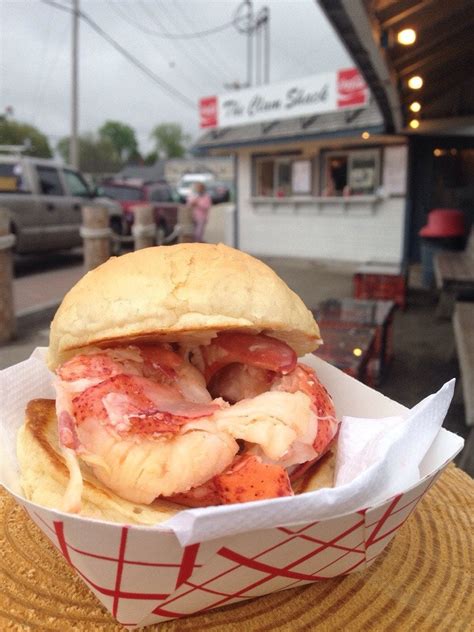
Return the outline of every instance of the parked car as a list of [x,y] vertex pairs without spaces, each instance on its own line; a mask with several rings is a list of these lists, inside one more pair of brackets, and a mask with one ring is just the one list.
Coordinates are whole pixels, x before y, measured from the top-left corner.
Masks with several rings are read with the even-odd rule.
[[206,185],[206,189],[212,200],[213,204],[225,203],[230,201],[230,188],[228,184],[222,181],[216,181],[214,180],[207,184]]
[[211,185],[214,180],[213,174],[207,173],[192,173],[188,174],[185,174],[180,180],[177,187],[177,192],[181,203],[185,203],[190,194],[192,193],[194,184],[198,182],[201,182],[205,184],[206,188]]
[[120,205],[108,199],[100,197],[97,191],[90,188],[81,173],[69,166],[47,159],[42,159],[15,154],[0,154],[0,206],[7,208],[11,219],[11,231],[16,235],[15,252],[22,254],[74,248],[83,244],[79,231],[82,222],[81,209],[82,205],[106,207],[109,211],[110,225],[117,234],[121,234],[123,220]]
[[100,188],[103,194],[118,202],[122,208],[125,234],[130,235],[132,226],[134,222],[134,206],[140,203],[150,203],[153,207],[156,226],[163,231],[165,242],[170,243],[177,235],[178,204],[176,200],[172,189],[166,181],[154,182],[146,182],[136,179],[110,179],[103,182]]

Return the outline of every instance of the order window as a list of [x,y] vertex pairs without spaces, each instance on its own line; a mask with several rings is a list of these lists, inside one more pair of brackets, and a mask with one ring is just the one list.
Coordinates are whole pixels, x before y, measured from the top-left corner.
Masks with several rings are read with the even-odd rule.
[[255,163],[255,179],[254,194],[259,197],[274,197],[281,198],[303,194],[311,194],[312,185],[311,178],[311,174],[312,164],[310,160],[302,160],[301,158],[285,157],[266,158],[258,158]]
[[379,150],[328,152],[324,154],[323,163],[323,185],[322,196],[331,196],[375,195],[380,183],[380,154]]

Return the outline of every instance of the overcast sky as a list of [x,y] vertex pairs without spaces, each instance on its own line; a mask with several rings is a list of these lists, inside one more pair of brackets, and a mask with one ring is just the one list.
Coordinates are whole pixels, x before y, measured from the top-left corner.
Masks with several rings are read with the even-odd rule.
[[[149,32],[178,34],[202,31],[231,22],[241,0],[80,0],[80,7],[101,29],[158,76],[195,104],[201,96],[225,93],[225,83],[246,80],[246,38],[232,26],[209,36],[192,39],[164,39]],[[71,15],[40,0],[0,0],[0,111],[13,106],[15,119],[34,124],[49,137],[53,147],[61,136],[69,135],[70,121]],[[150,150],[149,134],[153,126],[163,122],[178,122],[195,139],[199,134],[197,108],[183,102],[160,87],[127,60],[85,22],[80,20],[80,132],[94,132],[107,119],[123,121],[135,129],[142,151]],[[278,82],[354,65],[314,0],[253,0],[255,13],[266,5],[270,10],[270,82]],[[71,0],[54,0],[58,4],[71,7]]]

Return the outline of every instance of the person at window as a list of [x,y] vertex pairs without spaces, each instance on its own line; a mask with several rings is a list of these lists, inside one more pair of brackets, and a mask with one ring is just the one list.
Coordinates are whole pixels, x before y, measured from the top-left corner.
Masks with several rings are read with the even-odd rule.
[[186,206],[192,210],[193,228],[194,226],[193,235],[194,241],[199,242],[203,242],[204,233],[212,203],[212,201],[206,190],[205,184],[198,182],[194,186],[194,192],[187,198]]

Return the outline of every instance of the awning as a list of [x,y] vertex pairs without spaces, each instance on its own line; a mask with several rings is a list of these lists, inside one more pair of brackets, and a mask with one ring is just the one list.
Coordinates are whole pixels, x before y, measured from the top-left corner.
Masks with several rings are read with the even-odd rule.
[[[414,117],[420,120],[419,133],[442,133],[443,129],[451,128],[453,133],[474,123],[474,84],[472,78],[472,70],[474,66],[474,4],[472,0],[317,0],[358,66],[379,106],[388,130],[402,131]],[[416,33],[416,42],[405,47],[397,42],[397,33],[405,28],[413,28]],[[412,90],[408,85],[408,79],[415,74],[423,78],[423,87],[419,90]],[[409,110],[413,100],[421,103],[421,111],[416,116]]]

